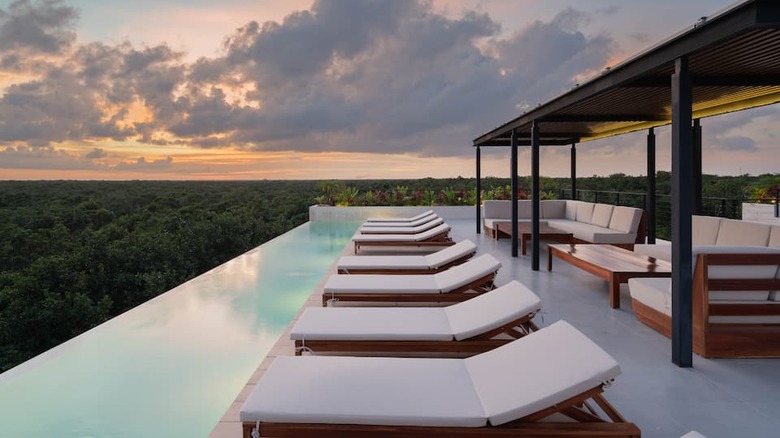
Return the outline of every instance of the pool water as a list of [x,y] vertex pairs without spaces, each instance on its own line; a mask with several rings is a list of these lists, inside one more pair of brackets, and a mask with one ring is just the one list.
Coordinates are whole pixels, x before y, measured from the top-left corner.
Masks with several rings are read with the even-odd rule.
[[206,437],[348,242],[358,223],[309,222],[87,332],[23,364],[0,375],[0,437]]

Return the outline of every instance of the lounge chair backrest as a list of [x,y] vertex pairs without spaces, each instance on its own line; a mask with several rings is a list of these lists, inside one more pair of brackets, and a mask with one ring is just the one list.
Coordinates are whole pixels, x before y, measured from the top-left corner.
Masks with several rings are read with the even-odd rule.
[[446,293],[463,286],[497,271],[502,265],[496,258],[489,254],[484,254],[445,271],[433,274],[434,279],[440,291]]
[[613,379],[620,374],[620,367],[614,359],[591,340],[565,321],[559,321],[518,340],[482,354],[465,359],[465,363],[490,424],[496,426],[531,414],[580,394]]
[[451,246],[431,254],[424,256],[426,262],[430,268],[437,268],[452,262],[469,254],[476,252],[477,248],[473,242],[469,240],[464,240]]
[[450,230],[451,227],[445,223],[443,223],[433,228],[418,234],[409,235],[413,237],[415,241],[423,241]]
[[514,280],[489,292],[462,302],[443,308],[456,340],[462,340],[491,331],[531,313],[535,313],[541,309],[541,299],[520,282]]
[[431,215],[436,213],[432,210],[428,210],[424,212],[415,216],[406,218],[390,217],[385,218],[379,217],[370,217],[365,220],[368,222],[399,222],[403,223],[408,222],[413,222]]

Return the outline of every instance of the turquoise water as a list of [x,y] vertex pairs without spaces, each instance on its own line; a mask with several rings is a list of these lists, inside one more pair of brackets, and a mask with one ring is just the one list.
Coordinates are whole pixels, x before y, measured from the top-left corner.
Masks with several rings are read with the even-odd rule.
[[205,437],[219,420],[265,356],[348,242],[358,224],[313,222],[305,224],[85,333],[38,357],[0,375],[0,437]]

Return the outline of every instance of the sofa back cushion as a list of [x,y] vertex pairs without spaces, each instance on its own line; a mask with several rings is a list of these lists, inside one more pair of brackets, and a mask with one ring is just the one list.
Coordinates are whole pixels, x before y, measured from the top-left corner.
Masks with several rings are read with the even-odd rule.
[[541,214],[543,218],[548,219],[561,219],[565,217],[567,202],[566,200],[541,200]]
[[511,201],[501,200],[485,200],[483,204],[483,218],[502,219],[511,219]]
[[736,220],[722,220],[720,226],[715,244],[721,246],[725,245],[766,246],[769,240],[770,226],[766,224],[747,222]]
[[609,226],[610,220],[613,213],[613,206],[608,204],[595,204],[592,217],[590,223],[594,225],[606,228]]
[[593,203],[585,202],[580,202],[577,206],[577,212],[576,221],[585,223],[589,224],[592,218],[593,213],[594,205]]
[[565,219],[576,221],[576,214],[578,206],[581,201],[571,200],[567,200],[565,208]]
[[643,211],[640,209],[622,206],[615,206],[609,224],[610,229],[627,233],[637,233],[641,219]]
[[722,220],[721,218],[705,216],[698,216],[694,215],[692,218],[692,245],[715,245],[717,240],[719,227]]
[[[518,219],[523,220],[530,220],[532,217],[532,210],[533,206],[531,200],[518,200]],[[511,201],[507,201],[510,203],[511,207]]]
[[771,228],[768,246],[773,247],[780,247],[780,225],[775,225],[771,227]]

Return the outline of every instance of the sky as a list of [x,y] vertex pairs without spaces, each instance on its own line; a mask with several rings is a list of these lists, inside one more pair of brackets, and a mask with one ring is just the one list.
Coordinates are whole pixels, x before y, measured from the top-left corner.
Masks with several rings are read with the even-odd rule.
[[[119,2],[100,0],[0,0],[0,179],[153,179],[157,180],[360,179],[471,177],[475,175],[473,139],[615,64],[693,25],[698,19],[733,4],[730,0],[233,0],[139,0]],[[777,173],[780,162],[774,153],[780,109],[777,105],[703,120],[704,173],[726,175]],[[645,134],[636,133],[578,145],[579,175],[645,174]],[[540,171],[547,176],[568,176],[569,148],[543,148]],[[497,148],[482,153],[482,176],[509,177],[508,149]],[[669,128],[657,130],[658,170],[670,169]],[[520,175],[530,174],[528,150],[520,153]]]

